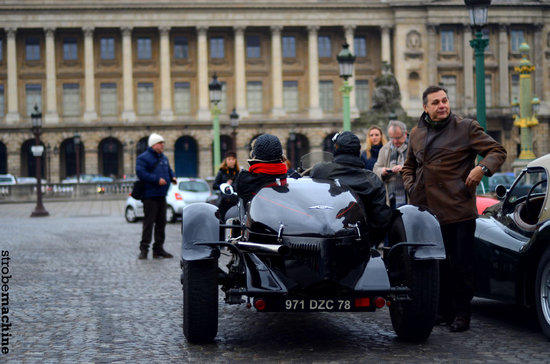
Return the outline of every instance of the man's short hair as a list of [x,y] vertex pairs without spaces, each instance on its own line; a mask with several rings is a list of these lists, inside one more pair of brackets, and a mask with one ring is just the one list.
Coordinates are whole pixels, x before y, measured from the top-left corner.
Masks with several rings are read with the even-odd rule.
[[396,127],[400,129],[402,132],[403,133],[407,133],[407,128],[406,124],[401,121],[397,120],[392,120],[388,123],[387,132],[389,136],[390,127],[391,128]]
[[441,86],[437,86],[434,85],[430,86],[423,92],[422,101],[423,99],[423,105],[426,105],[428,101],[427,99],[428,95],[439,91],[443,91],[448,95],[447,89]]

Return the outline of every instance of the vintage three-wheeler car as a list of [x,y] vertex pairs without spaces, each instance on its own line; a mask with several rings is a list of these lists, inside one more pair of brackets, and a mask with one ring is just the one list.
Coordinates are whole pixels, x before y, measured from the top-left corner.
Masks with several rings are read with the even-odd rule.
[[[200,203],[187,206],[183,211],[182,223],[181,278],[183,289],[183,330],[187,340],[193,343],[212,342],[217,334],[219,285],[226,304],[242,304],[259,312],[335,312],[374,311],[388,306],[394,329],[400,339],[411,341],[421,341],[428,338],[435,323],[439,289],[439,260],[445,257],[439,225],[434,216],[413,206],[404,206],[394,211],[389,234],[389,245],[381,254],[370,237],[367,218],[360,200],[354,192],[336,181],[318,180],[305,177],[262,189],[246,204],[241,200],[233,212],[229,211],[227,221],[220,222],[215,215],[216,207],[210,204]],[[231,258],[222,265],[221,250],[230,254]],[[233,191],[229,186],[223,186],[230,195]]]
[[479,296],[536,308],[539,322],[544,334],[550,338],[550,200],[547,181],[550,168],[550,154],[531,161],[522,171],[508,191],[502,184],[495,189],[502,202],[490,207],[477,219],[475,245],[475,261],[476,295]]

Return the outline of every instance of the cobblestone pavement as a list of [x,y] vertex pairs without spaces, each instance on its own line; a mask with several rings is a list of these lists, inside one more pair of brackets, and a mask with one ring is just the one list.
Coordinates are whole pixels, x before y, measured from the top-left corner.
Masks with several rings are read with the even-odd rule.
[[[0,250],[9,252],[9,320],[11,324],[8,354],[0,356],[0,362],[21,363],[149,363],[190,362],[213,363],[239,362],[328,363],[344,362],[457,363],[489,363],[548,362],[550,345],[538,328],[533,312],[486,300],[475,299],[472,329],[465,333],[450,333],[446,327],[436,327],[428,340],[421,344],[401,343],[393,332],[387,308],[374,313],[301,314],[257,313],[242,306],[227,306],[220,300],[219,330],[215,343],[202,346],[187,344],[182,332],[182,298],[179,259],[138,261],[137,256],[141,224],[127,224],[123,217],[124,201],[94,201],[90,202],[47,202],[46,207],[52,216],[43,218],[29,218],[34,204],[0,204]],[[167,226],[166,249],[179,257],[179,223]]]

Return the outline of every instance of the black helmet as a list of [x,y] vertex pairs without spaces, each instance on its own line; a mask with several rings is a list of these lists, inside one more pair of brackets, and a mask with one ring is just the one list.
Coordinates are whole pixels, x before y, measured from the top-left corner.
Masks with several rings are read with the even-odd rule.
[[253,145],[251,154],[249,162],[261,162],[268,163],[281,162],[282,160],[283,152],[281,143],[277,137],[273,135],[269,134],[263,134],[256,138]]
[[334,155],[343,154],[349,154],[357,156],[361,155],[360,154],[361,146],[359,138],[356,135],[349,131],[345,131],[335,136],[334,141]]

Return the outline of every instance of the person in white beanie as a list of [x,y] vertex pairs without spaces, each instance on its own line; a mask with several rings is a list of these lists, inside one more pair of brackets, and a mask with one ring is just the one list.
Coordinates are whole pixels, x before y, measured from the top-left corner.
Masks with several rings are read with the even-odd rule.
[[148,250],[151,243],[154,228],[153,258],[171,258],[174,256],[163,249],[165,238],[166,214],[167,205],[165,199],[169,187],[168,182],[176,183],[176,178],[174,173],[169,164],[167,157],[163,154],[165,142],[163,137],[156,133],[152,133],[148,139],[148,147],[146,151],[139,155],[136,161],[136,172],[139,179],[145,183],[145,188],[143,200],[144,212],[142,235],[140,243],[140,251],[139,259],[147,259]]

